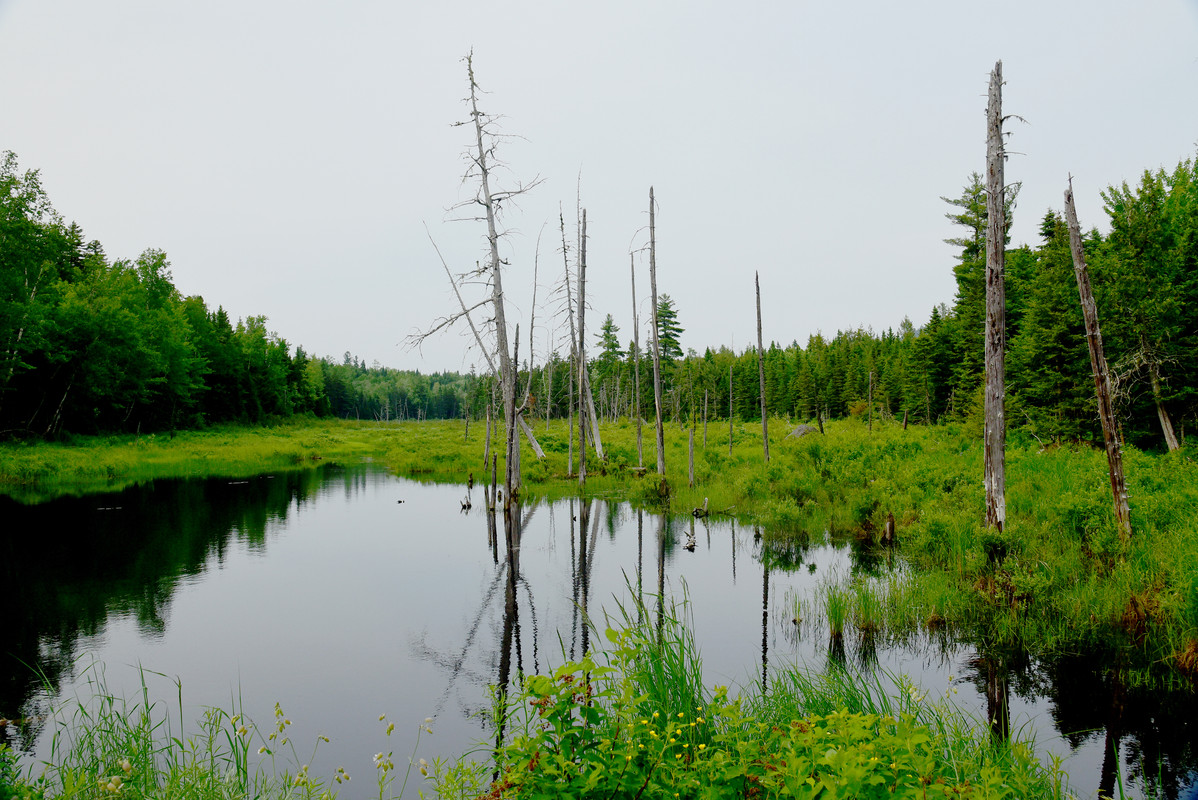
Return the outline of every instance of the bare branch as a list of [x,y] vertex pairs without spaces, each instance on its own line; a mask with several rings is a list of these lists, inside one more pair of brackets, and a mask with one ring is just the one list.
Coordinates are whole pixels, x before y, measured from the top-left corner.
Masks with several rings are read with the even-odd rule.
[[492,302],[491,297],[470,308],[467,308],[456,282],[438,246],[425,225],[426,232],[440,260],[460,305],[462,310],[460,314],[453,315],[424,334],[415,338],[415,345],[419,346],[427,337],[462,318],[465,317],[491,372],[496,373],[495,365],[470,315],[470,311]]

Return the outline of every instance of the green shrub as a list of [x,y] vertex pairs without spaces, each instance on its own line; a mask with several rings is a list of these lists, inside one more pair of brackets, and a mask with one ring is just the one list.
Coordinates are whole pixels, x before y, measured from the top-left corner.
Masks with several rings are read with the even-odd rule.
[[30,784],[21,773],[16,753],[9,748],[6,744],[0,743],[0,797],[4,800],[42,800],[44,793],[43,789],[36,785]]

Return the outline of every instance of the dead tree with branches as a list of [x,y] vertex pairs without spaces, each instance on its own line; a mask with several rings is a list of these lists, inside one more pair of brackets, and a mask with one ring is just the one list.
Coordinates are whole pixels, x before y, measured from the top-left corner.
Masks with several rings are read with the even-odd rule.
[[[464,205],[481,207],[481,212],[467,219],[486,222],[487,259],[472,272],[455,278],[435,242],[433,243],[459,302],[460,310],[434,323],[430,329],[408,338],[410,346],[418,346],[430,336],[464,319],[468,323],[475,340],[500,388],[504,422],[508,429],[505,477],[505,503],[511,503],[520,488],[519,441],[514,429],[518,427],[523,432],[538,456],[544,457],[533,433],[523,418],[524,403],[517,404],[517,373],[518,355],[509,345],[502,269],[505,263],[499,256],[500,227],[498,221],[503,203],[530,190],[538,184],[539,180],[507,190],[492,187],[492,171],[496,164],[495,151],[500,137],[494,130],[494,117],[479,110],[478,96],[481,91],[475,77],[471,53],[465,57],[469,87],[469,119],[454,125],[471,127],[474,140],[467,152],[468,167],[463,182],[477,181],[476,195]],[[488,296],[468,307],[459,287],[462,281],[478,281],[489,287]],[[484,324],[494,343],[488,345],[471,315],[474,311],[488,306],[492,317]]]

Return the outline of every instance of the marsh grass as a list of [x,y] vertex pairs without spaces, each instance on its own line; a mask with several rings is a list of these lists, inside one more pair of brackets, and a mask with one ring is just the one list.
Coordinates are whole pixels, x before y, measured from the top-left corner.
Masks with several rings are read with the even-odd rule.
[[[584,494],[682,514],[701,506],[763,527],[767,546],[829,531],[837,545],[858,537],[875,538],[893,513],[902,557],[922,579],[903,588],[902,600],[923,610],[902,624],[946,625],[961,631],[986,630],[1046,655],[1106,642],[1134,648],[1149,663],[1191,664],[1190,644],[1198,640],[1198,600],[1192,564],[1198,563],[1198,528],[1191,519],[1198,504],[1198,469],[1190,449],[1160,456],[1128,448],[1125,455],[1135,532],[1129,543],[1120,540],[1112,518],[1103,452],[1090,446],[1040,446],[1013,436],[1007,452],[1007,529],[999,535],[984,530],[980,443],[974,431],[957,424],[903,427],[892,421],[875,421],[872,434],[858,418],[829,423],[825,434],[786,439],[786,421],[776,420],[769,465],[762,464],[759,427],[736,424],[731,455],[725,438],[714,436],[696,450],[696,482],[687,487],[687,430],[675,424],[666,425],[667,474],[664,494],[658,477],[636,470],[635,426],[626,420],[602,425],[608,460],[592,464]],[[483,482],[484,425],[471,424],[468,437],[462,421],[367,423],[310,419],[262,429],[215,429],[170,437],[117,437],[38,445],[8,444],[0,447],[0,490],[30,501],[63,492],[95,491],[167,475],[246,476],[277,469],[302,469],[320,463],[374,459],[401,475],[423,481],[464,482],[469,474]],[[525,499],[559,498],[578,494],[577,481],[567,473],[565,421],[535,426],[548,457],[539,462],[524,445]],[[652,437],[646,437],[645,464],[654,464]],[[901,613],[886,611],[887,624],[898,624]]]
[[[509,732],[492,765],[464,760],[436,775],[438,794],[448,798],[507,797],[664,797],[708,798],[763,797],[968,796],[976,798],[1064,798],[1065,778],[1058,770],[1042,768],[1025,743],[997,744],[984,727],[944,701],[934,705],[904,678],[891,685],[839,670],[818,674],[785,669],[768,695],[752,690],[736,699],[722,686],[708,692],[675,672],[697,668],[701,662],[675,604],[658,621],[635,606],[606,631],[607,649],[564,664],[546,675],[530,676],[507,701]],[[677,668],[665,674],[644,669],[645,660],[659,659]],[[675,684],[675,690],[657,691],[652,684],[663,681]]]
[[[207,708],[186,731],[181,683],[173,678],[174,705],[153,699],[148,680],[167,676],[140,668],[140,693],[133,699],[117,696],[108,689],[102,664],[92,664],[84,669],[78,695],[57,707],[50,718],[49,752],[38,773],[28,769],[14,787],[19,797],[128,798],[191,798],[195,800],[234,798],[260,798],[264,800],[331,800],[351,779],[342,766],[326,776],[315,765],[321,743],[330,740],[319,735],[309,748],[302,749],[291,737],[292,722],[277,703],[269,727],[260,727],[239,711],[240,701],[234,700],[229,709]],[[379,800],[402,796],[414,769],[426,776],[443,766],[414,760],[414,750],[404,771],[397,770],[392,752],[374,756]],[[380,715],[385,740],[396,728]],[[415,747],[419,747],[421,733],[432,733],[427,719],[418,730]]]
[[102,665],[94,664],[86,669],[80,696],[62,706],[53,714],[49,754],[37,783],[50,797],[191,797],[195,798],[262,797],[328,798],[335,794],[309,769],[320,741],[303,759],[288,736],[289,721],[277,706],[276,719],[269,733],[259,729],[236,709],[206,708],[194,734],[183,733],[182,685],[175,681],[177,706],[169,710],[164,702],[152,700],[147,678],[158,674],[141,669],[141,696],[131,700],[109,692]]
[[831,636],[836,637],[841,637],[850,616],[852,605],[852,597],[848,589],[837,583],[833,583],[826,586],[824,590],[824,608]]
[[852,590],[853,622],[856,628],[860,631],[867,633],[875,633],[883,629],[885,622],[885,603],[884,588],[880,582],[862,577],[853,583]]

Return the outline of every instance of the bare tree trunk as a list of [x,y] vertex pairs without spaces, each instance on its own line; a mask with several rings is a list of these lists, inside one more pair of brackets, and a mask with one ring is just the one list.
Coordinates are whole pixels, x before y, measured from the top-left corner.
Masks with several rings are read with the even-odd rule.
[[660,336],[657,303],[655,254],[655,203],[653,186],[649,191],[650,242],[650,272],[653,336],[653,364],[656,419],[657,473],[664,476],[666,468],[665,463],[661,375],[660,370]]
[[1121,448],[1117,435],[1116,420],[1114,414],[1110,378],[1104,352],[1095,301],[1091,289],[1074,202],[1070,177],[1069,186],[1065,193],[1065,207],[1073,262],[1086,329],[1089,353],[1095,384],[1099,415],[1103,431],[1116,516],[1122,538],[1126,541],[1132,535],[1128,494],[1123,469]]
[[703,442],[703,446],[706,451],[707,444],[708,418],[708,390],[705,388],[704,395],[704,408],[703,419],[704,425]]
[[545,454],[524,416],[522,412],[517,414],[517,424],[519,428],[525,435],[536,456],[540,459],[545,458]]
[[592,426],[588,429],[588,437],[595,448],[597,457],[603,460],[604,454],[598,424],[598,420],[589,378],[589,374],[585,369],[583,373],[584,385],[583,395],[587,405],[587,409]]
[[[1179,444],[1169,415],[1164,405],[1162,397],[1159,366],[1154,357],[1150,357],[1148,364],[1152,393],[1159,420],[1169,452],[1179,449]],[[1145,341],[1145,350],[1147,353],[1147,346]]]
[[[517,375],[513,374],[510,385],[510,397],[505,399],[505,405],[511,405],[513,415],[507,419],[506,434],[506,449],[507,459],[505,465],[505,508],[510,507],[520,486],[520,456],[518,426],[517,419],[522,423],[521,409],[516,407]],[[518,360],[519,340],[519,324],[515,328],[515,339],[513,352],[511,356],[512,369],[514,373]]]
[[760,288],[758,273],[755,273],[757,323],[758,352],[759,370],[760,400],[763,435],[763,446],[764,462],[769,463],[768,421],[766,397],[766,389],[764,369],[764,356],[761,315]]
[[[582,388],[581,397],[589,396],[587,389],[587,369],[584,332],[585,328],[585,287],[586,257],[586,212],[584,208],[581,218],[581,232],[578,283],[579,294],[578,315],[578,339],[577,346],[579,370],[579,384]],[[579,487],[585,487],[586,475],[586,412],[580,403],[579,414]]]
[[987,113],[987,210],[988,218],[986,248],[987,323],[985,345],[985,372],[984,483],[986,495],[986,526],[1002,531],[1005,521],[1005,422],[1004,407],[1005,385],[1005,291],[1004,287],[1005,225],[1004,148],[1002,138],[1003,119],[1001,105],[1002,67],[1000,60],[991,72]]
[[490,459],[490,450],[492,426],[492,408],[494,401],[493,395],[491,401],[487,406],[486,431],[484,453],[484,469]]
[[556,353],[551,347],[549,340],[547,338],[547,348],[552,355],[547,359],[545,371],[546,385],[544,402],[545,408],[545,413],[546,433],[549,429],[549,425],[550,415],[553,403],[552,399],[553,377],[554,372],[553,361],[556,357]]
[[694,485],[694,428],[693,423],[689,429],[689,482],[688,484],[692,489]]
[[630,252],[630,260],[634,333],[633,359],[634,363],[634,407],[636,419],[638,466],[643,468],[643,445],[640,385],[639,380],[639,326],[635,285],[635,255]]
[[571,348],[571,366],[567,371],[569,378],[568,409],[568,456],[567,475],[573,474],[574,396],[574,375],[577,368],[577,355],[576,346],[577,338],[575,329],[570,273],[568,261],[568,249],[565,237],[564,220],[564,214],[559,214],[563,246],[563,257],[565,269],[565,284],[567,295],[567,314],[570,326]]

